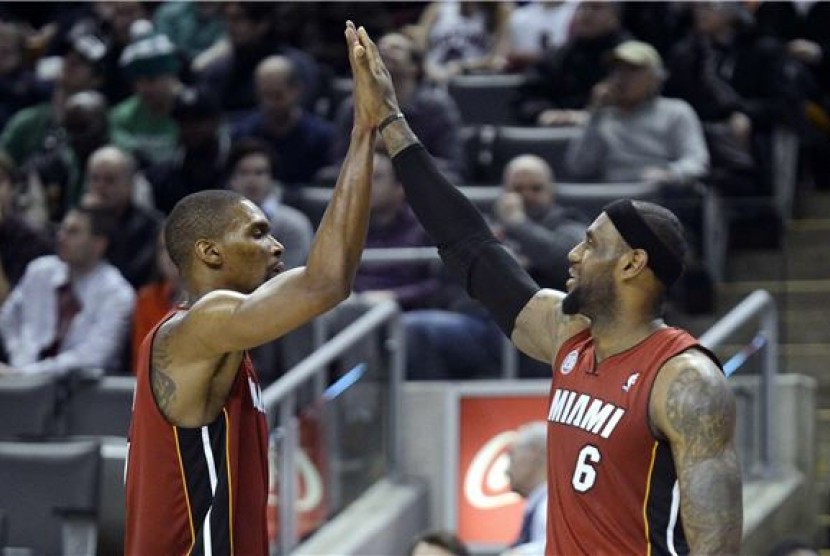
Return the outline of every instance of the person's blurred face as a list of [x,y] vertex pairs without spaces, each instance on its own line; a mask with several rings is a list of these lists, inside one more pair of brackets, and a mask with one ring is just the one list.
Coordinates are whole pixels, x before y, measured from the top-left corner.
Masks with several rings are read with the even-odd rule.
[[250,20],[243,9],[238,5],[234,3],[230,3],[225,6],[224,13],[229,40],[235,47],[242,47],[254,44],[260,40],[267,32],[268,28],[268,22],[258,22]]
[[298,105],[301,93],[299,85],[291,83],[289,77],[285,72],[265,71],[258,74],[256,80],[257,92],[261,108],[266,118],[281,122],[286,119],[294,107]]
[[219,119],[214,117],[198,119],[186,119],[178,121],[179,129],[179,143],[187,150],[194,150],[206,145],[217,138],[220,124]]
[[176,81],[176,77],[168,74],[136,77],[133,85],[136,93],[146,105],[156,108],[165,106],[174,94]]
[[550,208],[554,201],[554,187],[548,174],[540,166],[528,164],[514,168],[507,172],[505,184],[505,191],[514,192],[521,196],[526,213],[533,219],[543,216]]
[[99,206],[117,211],[121,210],[130,204],[132,195],[132,176],[127,162],[123,158],[112,156],[99,156],[93,155],[89,161],[87,175],[89,192],[96,198]]
[[399,183],[394,173],[394,168],[389,158],[375,153],[372,179],[371,204],[372,211],[378,211],[387,212],[395,210],[403,203],[404,195],[402,187]]
[[106,110],[87,108],[79,106],[68,106],[64,119],[64,127],[67,133],[69,142],[75,152],[82,155],[87,155],[105,144],[108,136],[108,124]]
[[727,30],[731,27],[732,17],[727,6],[717,2],[702,2],[700,3],[694,3],[693,11],[695,28],[701,35],[712,38]]
[[414,46],[408,38],[398,33],[394,33],[383,36],[378,43],[378,48],[382,58],[393,80],[412,79],[417,78],[418,73],[418,69],[413,59],[413,51]]
[[67,96],[86,90],[92,90],[97,88],[100,84],[100,79],[93,66],[86,61],[78,52],[71,50],[63,56],[60,76],[59,81]]
[[652,68],[632,65],[622,62],[615,62],[609,78],[616,103],[623,107],[633,107],[645,101],[653,96],[659,83],[659,79]]
[[254,202],[255,204],[260,205],[264,202],[272,186],[273,181],[270,162],[264,154],[254,153],[241,159],[234,169],[229,182],[230,188]]
[[0,23],[0,75],[5,75],[17,69],[23,61],[19,34],[8,24]]
[[107,243],[105,239],[92,234],[90,218],[87,214],[72,209],[64,218],[57,232],[57,254],[61,260],[68,264],[72,269],[87,269],[97,263],[103,256]]
[[605,2],[592,2],[581,2],[576,10],[574,14],[571,33],[572,37],[585,38],[595,38],[609,33],[619,28],[619,19],[615,8],[611,3]]

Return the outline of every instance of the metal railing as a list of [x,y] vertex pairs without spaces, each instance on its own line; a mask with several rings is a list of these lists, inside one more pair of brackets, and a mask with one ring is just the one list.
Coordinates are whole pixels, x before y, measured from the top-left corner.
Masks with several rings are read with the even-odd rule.
[[[722,346],[748,324],[757,323],[757,332],[744,350],[738,352],[723,365],[727,376],[738,370],[745,361],[748,353],[762,350],[761,360],[760,389],[760,409],[759,413],[760,425],[760,471],[762,476],[768,477],[774,474],[773,448],[775,444],[774,431],[776,405],[775,401],[776,395],[775,379],[778,368],[778,313],[773,297],[766,290],[756,290],[743,300],[699,338],[700,343],[713,351]],[[745,393],[737,392],[740,401],[744,401]],[[742,428],[747,434],[751,434],[750,429]]]
[[385,332],[385,347],[389,353],[387,403],[384,404],[388,421],[387,436],[385,443],[388,476],[397,477],[402,455],[402,443],[399,437],[400,386],[404,376],[405,354],[405,339],[400,321],[400,310],[395,302],[385,301],[374,305],[365,313],[316,350],[263,392],[263,399],[271,428],[276,423],[281,424],[283,449],[279,450],[278,549],[281,554],[288,554],[297,544],[297,516],[295,511],[297,502],[296,461],[299,442],[299,434],[296,415],[300,407],[300,393],[310,384],[313,390],[312,400],[321,399],[326,383],[329,365],[349,352],[351,348],[375,333]]

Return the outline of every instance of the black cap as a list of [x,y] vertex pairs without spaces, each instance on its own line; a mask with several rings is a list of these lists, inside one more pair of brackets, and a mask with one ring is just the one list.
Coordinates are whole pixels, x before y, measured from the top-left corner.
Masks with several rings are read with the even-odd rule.
[[178,121],[196,120],[200,120],[217,117],[221,114],[221,108],[217,97],[211,92],[201,88],[184,88],[178,93],[172,112],[172,118]]

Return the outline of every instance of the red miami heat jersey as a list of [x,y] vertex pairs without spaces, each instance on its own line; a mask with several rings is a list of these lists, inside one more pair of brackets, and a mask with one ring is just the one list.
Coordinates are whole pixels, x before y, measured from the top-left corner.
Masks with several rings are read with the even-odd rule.
[[140,349],[126,472],[126,528],[125,553],[132,556],[165,555],[215,555],[264,556],[268,554],[266,511],[268,483],[267,454],[267,425],[258,380],[247,353],[241,363],[227,401],[218,417],[209,425],[198,428],[176,427],[167,422],[156,405],[150,382],[150,352],[157,325],[145,339]]
[[649,426],[648,406],[653,383],[658,371],[668,359],[694,346],[709,354],[687,332],[674,328],[665,328],[657,331],[635,346],[595,365],[594,343],[588,330],[574,336],[561,347],[554,362],[548,414],[548,519],[546,555],[688,554],[689,550],[683,531],[679,510],[679,494],[673,459],[669,444],[654,437]]

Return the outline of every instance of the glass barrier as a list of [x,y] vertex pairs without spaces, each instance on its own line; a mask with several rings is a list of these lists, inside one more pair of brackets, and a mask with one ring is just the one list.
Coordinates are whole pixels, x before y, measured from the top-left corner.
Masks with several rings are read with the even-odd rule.
[[394,302],[382,302],[362,309],[363,313],[284,376],[264,391],[263,397],[271,425],[269,458],[270,490],[267,516],[272,554],[287,554],[301,541],[342,510],[354,502],[370,487],[382,478],[396,476],[400,457],[399,443],[396,434],[405,345],[399,321],[399,309]]
[[758,376],[757,386],[741,383],[733,385],[736,398],[737,419],[736,430],[736,444],[745,478],[752,480],[773,476],[775,472],[773,457],[776,389],[775,380],[778,370],[778,316],[774,300],[769,293],[763,290],[756,290],[742,301],[700,337],[700,342],[719,356],[727,376]]

